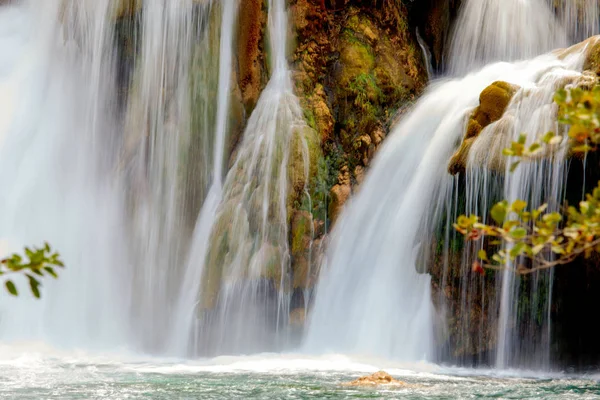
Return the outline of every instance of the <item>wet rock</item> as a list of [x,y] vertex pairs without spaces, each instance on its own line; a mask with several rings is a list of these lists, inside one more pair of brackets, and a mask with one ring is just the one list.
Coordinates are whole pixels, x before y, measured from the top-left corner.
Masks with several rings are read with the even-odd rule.
[[299,210],[293,214],[291,225],[291,233],[292,237],[291,244],[291,248],[292,256],[295,257],[300,255],[305,252],[309,245],[313,235],[313,220],[312,215],[309,211]]
[[362,183],[364,179],[364,173],[365,175],[364,168],[361,166],[357,166],[354,171],[354,175],[357,183],[358,185],[362,184]]
[[384,371],[379,371],[371,375],[362,377],[361,377],[353,381],[342,384],[345,386],[377,386],[381,385],[392,386],[407,386],[407,383],[395,379],[390,375]]
[[334,224],[341,212],[346,202],[349,198],[351,194],[351,183],[349,171],[347,166],[343,166],[338,177],[338,184],[333,186],[330,192],[330,200],[328,212],[332,224]]
[[466,167],[469,152],[473,144],[480,134],[482,130],[492,123],[498,121],[502,116],[519,87],[503,81],[496,81],[484,89],[480,95],[480,104],[473,112],[468,120],[465,135],[460,147],[452,157],[449,163],[448,168],[449,173],[454,175],[464,171]]
[[322,154],[320,139],[312,128],[306,126],[298,127],[294,132],[290,144],[290,151],[288,165],[289,196],[288,203],[291,206],[303,196],[305,191],[310,185],[311,181],[317,176],[318,161]]
[[142,4],[142,0],[119,0],[114,2],[114,10],[113,12],[114,18],[128,18],[132,16],[141,10]]
[[294,327],[303,327],[305,322],[306,314],[306,312],[304,308],[297,308],[293,310],[292,310],[289,315],[289,324]]
[[600,36],[595,36],[583,42],[588,48],[586,52],[586,59],[584,63],[583,69],[591,71],[600,76]]
[[239,37],[237,42],[238,50],[238,60],[240,75],[239,79],[243,102],[248,115],[256,105],[261,89],[262,60],[263,56],[261,52],[260,45],[263,35],[263,31],[264,21],[266,20],[263,8],[263,1],[259,0],[249,0],[244,2],[243,9],[239,14]]

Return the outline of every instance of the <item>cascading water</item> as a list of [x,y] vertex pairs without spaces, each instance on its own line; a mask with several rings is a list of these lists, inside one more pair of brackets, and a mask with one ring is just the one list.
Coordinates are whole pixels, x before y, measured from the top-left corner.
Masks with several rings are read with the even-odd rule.
[[[452,73],[464,73],[478,63],[497,59],[508,60],[527,57],[588,37],[600,29],[597,18],[599,3],[595,0],[580,2],[519,1],[504,2],[472,1],[464,4],[457,22],[450,52],[450,69]],[[487,295],[487,319],[481,318],[478,343],[497,341],[496,366],[503,367],[516,364],[536,368],[549,368],[550,312],[553,279],[551,272],[540,272],[527,279],[514,279],[513,274],[507,272],[502,279],[498,279],[494,289],[497,297]],[[520,196],[532,204],[548,201],[556,208],[564,196],[562,184],[566,178],[562,158],[558,157],[555,163],[541,162],[525,168],[516,174],[498,174],[498,156],[490,158],[490,145],[495,146],[492,154],[501,154],[501,147],[509,143],[483,135],[478,151],[472,152],[479,160],[470,159],[471,165],[489,164],[483,171],[477,168],[467,170],[465,179],[466,203],[466,212],[485,216],[493,202],[502,198],[514,200]],[[555,111],[552,105],[553,93],[568,82],[569,77],[549,74],[537,90],[525,88],[518,92],[533,96],[516,103],[519,110],[510,109],[506,112],[518,121],[504,119],[496,125],[515,136],[525,131],[533,137],[542,130],[557,130]],[[461,280],[462,299],[461,312],[466,312],[473,307],[474,295],[486,297],[471,279]],[[466,347],[471,346],[474,339],[468,332],[472,327],[462,326],[460,335]],[[582,67],[575,60],[570,66],[572,80],[581,76],[577,69]],[[468,247],[463,256],[463,271],[467,270],[473,259],[469,257]],[[491,334],[484,328],[486,324],[499,327],[496,334]],[[525,124],[532,114],[536,116],[529,124]],[[503,175],[510,176],[506,182],[502,179]],[[499,312],[498,320],[492,317]],[[445,277],[450,273],[446,267]],[[521,301],[527,307],[519,306]]]
[[545,0],[468,0],[463,3],[457,20],[454,25],[454,32],[450,45],[449,70],[452,75],[462,75],[488,63],[496,61],[510,61],[532,57],[567,45],[567,38],[563,28],[556,22],[555,17]]
[[565,0],[559,1],[551,0],[547,0],[550,6],[555,8],[561,22],[565,28],[572,42],[576,42],[584,40],[596,34],[600,33],[600,0],[587,0],[573,1]]
[[120,344],[126,339],[125,316],[119,307],[123,303],[122,269],[128,258],[123,226],[122,193],[119,180],[112,179],[110,166],[115,161],[114,142],[115,114],[106,100],[114,96],[114,82],[105,78],[112,75],[113,57],[106,44],[112,37],[111,26],[104,23],[110,11],[108,1],[78,3],[49,1],[41,3],[32,1],[0,7],[0,29],[3,33],[0,74],[1,95],[10,107],[3,109],[1,117],[0,174],[4,195],[0,197],[0,237],[7,245],[6,251],[20,251],[24,245],[41,244],[46,240],[61,251],[64,261],[73,268],[58,281],[45,283],[43,302],[28,299],[26,281],[18,281],[22,296],[18,300],[7,298],[2,292],[0,330],[3,339],[39,339],[67,345]]
[[[452,179],[447,170],[447,162],[465,128],[465,114],[475,106],[482,90],[494,80],[504,80],[524,86],[545,85],[547,77],[554,69],[571,71],[572,67],[550,55],[533,61],[514,64],[494,64],[461,80],[436,83],[423,97],[393,132],[379,155],[359,193],[347,208],[333,232],[325,266],[319,285],[306,342],[307,349],[313,350],[376,354],[410,360],[432,357],[433,318],[429,277],[418,272],[427,269],[417,261],[420,248],[428,248],[434,228],[446,205],[446,197],[453,189]],[[545,121],[546,114],[539,121]]]
[[131,305],[136,337],[141,339],[143,347],[158,349],[172,325],[170,318],[171,301],[177,294],[181,274],[178,269],[184,260],[186,229],[184,215],[185,197],[188,187],[205,182],[189,182],[185,180],[187,167],[200,162],[199,155],[192,154],[182,163],[181,154],[198,138],[191,136],[190,111],[189,72],[195,28],[193,23],[196,10],[201,18],[210,12],[210,7],[200,7],[194,11],[192,1],[166,2],[158,0],[144,1],[142,11],[140,55],[134,73],[125,128],[125,149],[123,153],[121,170],[127,174],[130,188],[129,203],[133,217],[131,222],[133,271],[131,284],[132,290]]
[[[187,225],[185,215],[198,213],[211,179],[220,188],[225,155],[224,146],[232,65],[233,20],[235,12],[226,1],[223,10],[210,2],[148,0],[132,17],[124,16],[115,21],[116,2],[108,0],[81,2],[48,1],[42,6],[30,1],[0,8],[4,41],[0,78],[3,100],[12,106],[4,109],[0,119],[2,163],[0,178],[10,196],[3,196],[0,229],[4,251],[19,251],[24,246],[48,241],[61,252],[69,273],[56,282],[45,282],[42,301],[3,299],[0,328],[1,339],[42,339],[71,346],[122,345],[149,352],[169,351],[170,335],[186,326],[173,311],[185,276],[183,266],[193,226]],[[132,29],[124,36],[139,37],[139,43],[130,43],[130,55],[119,43],[119,34],[112,29]],[[207,64],[216,58],[221,71],[201,67]],[[213,172],[207,171],[205,158],[214,162]],[[216,108],[210,104],[217,91],[219,102]],[[127,58],[132,72],[123,72]],[[127,97],[116,89],[126,87]],[[223,16],[224,24],[214,23]],[[213,128],[217,131],[213,145]],[[205,156],[214,149],[214,156]]]
[[[7,195],[0,197],[0,247],[4,253],[47,240],[61,252],[69,270],[56,282],[45,281],[42,301],[20,297],[17,302],[1,292],[0,339],[39,339],[71,346],[129,346],[139,350],[183,355],[236,353],[278,350],[288,344],[288,322],[293,275],[289,245],[290,193],[307,189],[296,187],[293,174],[301,173],[308,182],[311,135],[294,92],[286,60],[287,14],[284,0],[269,0],[270,80],[259,99],[232,160],[232,168],[226,172],[235,34],[239,1],[145,0],[131,23],[137,37],[130,73],[122,73],[115,44],[114,0],[48,1],[41,5],[31,0],[0,7],[0,186]],[[523,198],[535,205],[549,200],[555,208],[563,197],[565,172],[563,155],[521,166],[514,174],[492,168],[491,148],[496,153],[521,131],[536,135],[557,127],[552,95],[556,89],[581,78],[581,47],[570,54],[560,52],[524,62],[492,64],[459,80],[435,82],[389,137],[356,198],[352,200],[334,229],[306,335],[305,350],[368,354],[407,360],[434,359],[437,321],[450,313],[434,314],[428,253],[441,221],[453,221],[459,211],[459,190],[465,192],[465,211],[483,215],[496,198]],[[463,75],[488,63],[535,56],[598,31],[598,1],[548,3],[541,0],[465,0],[454,32],[449,67],[451,75]],[[496,278],[493,301],[484,304],[497,328],[495,363],[500,367],[523,365],[545,367],[548,363],[552,275],[542,272],[526,281],[507,272]],[[448,175],[447,164],[465,129],[465,119],[475,106],[482,90],[496,79],[520,86],[503,119],[485,128],[471,149],[463,182]],[[465,313],[474,303],[474,280],[458,279],[462,296],[458,311]],[[468,271],[475,249],[466,248],[460,268]],[[445,259],[445,280],[454,278]],[[519,299],[524,291],[528,297],[525,311]],[[454,236],[447,223],[444,238]],[[126,85],[126,97],[117,89]],[[23,294],[26,282],[18,282]]]
[[[521,197],[535,204],[547,201],[556,206],[563,197],[564,159],[558,154],[550,161],[542,161],[526,166],[515,175],[503,181],[504,167],[499,172],[479,171],[481,164],[498,162],[503,146],[522,132],[532,132],[530,139],[550,128],[556,129],[556,109],[552,102],[554,90],[580,78],[584,50],[581,46],[569,55],[550,54],[527,62],[492,64],[457,81],[435,83],[394,130],[372,167],[356,198],[352,200],[331,235],[331,242],[319,284],[306,340],[306,348],[312,350],[375,354],[409,360],[432,357],[432,340],[434,320],[428,276],[417,273],[433,267],[427,253],[440,219],[447,212],[446,222],[454,220],[459,206],[457,188],[446,170],[446,162],[465,128],[467,116],[475,106],[482,90],[494,81],[503,80],[522,87],[506,118],[484,130],[476,151],[470,152],[469,167],[465,179],[467,183],[466,211],[484,215],[495,200],[494,195],[511,200]],[[472,1],[464,4],[452,44],[450,69],[452,74],[463,74],[477,66],[496,60],[511,60],[539,54],[568,42],[562,28],[553,26],[554,16],[545,3],[532,1],[489,2]],[[529,281],[534,294],[539,287],[539,296],[531,296],[527,317],[517,316],[518,285],[508,271],[498,281],[495,300],[481,306],[500,315],[493,335],[498,342],[496,360],[498,367],[513,365],[547,366],[549,321],[548,310],[552,281],[551,277],[539,274]],[[474,283],[468,276],[471,259],[466,250],[458,279],[462,300],[459,308],[440,316],[469,313],[475,297]],[[533,337],[533,332],[514,329],[517,319],[537,318],[541,314],[544,339],[511,340],[525,333]],[[443,275],[446,282],[455,277],[446,258]],[[442,235],[448,245],[453,234],[450,224]],[[480,327],[480,341],[493,342],[492,338],[484,337],[486,329]],[[491,132],[503,131],[502,141]],[[529,357],[528,365],[520,362]]]
[[269,1],[269,35],[273,60],[271,78],[263,91],[249,120],[233,164],[227,176],[219,197],[208,215],[206,202],[199,220],[189,268],[194,276],[189,282],[201,282],[200,286],[191,284],[186,290],[188,312],[198,310],[198,330],[195,334],[195,351],[212,354],[247,352],[277,349],[281,344],[283,335],[278,333],[286,323],[289,309],[290,261],[288,245],[288,167],[293,140],[302,137],[303,130],[309,129],[304,123],[302,111],[294,94],[286,60],[287,14],[283,0]]

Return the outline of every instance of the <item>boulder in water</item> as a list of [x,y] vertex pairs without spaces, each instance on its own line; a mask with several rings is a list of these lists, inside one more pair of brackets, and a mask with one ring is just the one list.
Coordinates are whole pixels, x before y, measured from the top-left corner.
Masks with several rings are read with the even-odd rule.
[[480,104],[472,113],[467,124],[465,135],[460,147],[452,157],[449,164],[448,169],[449,173],[453,175],[464,172],[470,148],[475,140],[483,130],[484,128],[497,121],[502,117],[512,98],[519,88],[518,86],[502,81],[496,81],[484,89],[480,95]]
[[353,381],[342,384],[345,386],[377,386],[381,385],[394,386],[407,386],[407,383],[395,379],[390,375],[384,371],[379,371],[371,375],[362,377],[361,377]]

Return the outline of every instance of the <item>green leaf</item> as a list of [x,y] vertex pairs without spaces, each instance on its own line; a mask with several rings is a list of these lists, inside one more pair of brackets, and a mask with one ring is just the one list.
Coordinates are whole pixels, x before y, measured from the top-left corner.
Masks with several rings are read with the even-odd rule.
[[18,294],[16,287],[12,281],[8,280],[5,282],[5,286],[9,293],[14,296],[17,296]]
[[40,298],[40,292],[39,290],[40,282],[35,278],[31,275],[28,274],[26,275],[29,281],[30,288],[32,293],[36,298]]
[[55,259],[57,260],[53,260],[52,259],[51,264],[61,267],[64,267],[64,265],[62,261]]
[[484,250],[482,249],[478,251],[478,258],[484,261],[487,261],[488,259],[487,252]]
[[550,131],[549,130],[542,138],[542,140],[543,142],[548,144],[553,137],[555,136],[554,132]]
[[516,200],[515,200],[511,206],[511,209],[518,214],[519,213],[520,213],[524,210],[528,203],[522,200],[518,199]]
[[498,224],[502,224],[506,217],[507,211],[507,204],[506,200],[501,202],[497,203],[491,208],[490,214],[494,221]]
[[44,270],[48,272],[53,278],[58,278],[58,276],[52,267],[47,266],[43,268],[45,269]]
[[511,173],[514,172],[519,165],[520,163],[520,161],[516,161],[514,162],[510,165],[510,169],[509,170]]
[[509,232],[510,237],[516,240],[519,240],[524,238],[527,234],[527,232],[525,228],[521,227],[516,227],[513,229]]

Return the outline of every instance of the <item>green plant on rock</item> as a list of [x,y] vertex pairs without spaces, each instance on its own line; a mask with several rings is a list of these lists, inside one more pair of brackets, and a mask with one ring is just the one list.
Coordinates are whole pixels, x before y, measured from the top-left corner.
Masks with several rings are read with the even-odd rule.
[[[27,246],[24,250],[24,256],[18,254],[14,254],[4,259],[0,260],[0,276],[8,276],[12,274],[24,274],[28,281],[29,286],[32,293],[36,298],[40,297],[40,289],[41,284],[38,278],[48,275],[54,278],[58,277],[56,267],[63,268],[64,265],[57,252],[53,252],[48,243],[45,243],[43,247],[30,249]],[[18,291],[16,285],[11,279],[6,279],[4,283],[6,289],[12,296],[18,296]]]
[[[550,212],[546,203],[532,210],[524,200],[517,200],[511,203],[505,200],[495,204],[489,213],[494,223],[489,225],[482,222],[478,215],[461,215],[453,226],[470,241],[481,241],[487,238],[486,247],[495,246],[499,249],[489,256],[485,249],[479,250],[477,260],[473,263],[472,270],[483,275],[484,268],[497,269],[513,269],[516,273],[525,274],[572,262],[579,256],[590,257],[595,253],[600,253],[600,183],[576,206],[565,206],[561,212]],[[534,159],[541,154],[555,151],[564,145],[574,155],[584,155],[591,151],[595,151],[600,141],[600,86],[591,90],[573,89],[569,91],[559,90],[555,96],[555,101],[559,106],[559,122],[568,126],[568,141],[550,132],[528,146],[523,134],[504,151],[504,155],[515,157],[515,161],[511,164],[510,171],[515,170],[521,161]]]

